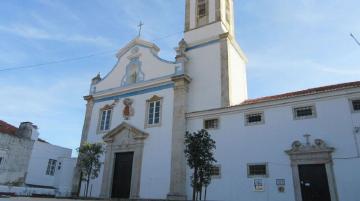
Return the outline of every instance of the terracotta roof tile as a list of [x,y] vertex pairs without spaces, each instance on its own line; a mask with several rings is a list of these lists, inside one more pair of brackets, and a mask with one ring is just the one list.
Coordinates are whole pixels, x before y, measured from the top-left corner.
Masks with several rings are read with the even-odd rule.
[[10,134],[11,135],[15,135],[17,129],[18,128],[12,125],[7,123],[7,122],[0,120],[0,133]]
[[351,88],[360,87],[360,81],[355,81],[357,82],[351,82],[338,84],[325,86],[298,91],[281,94],[277,95],[262,97],[254,99],[249,99],[240,104],[241,105],[246,105],[259,103],[269,101],[279,100],[283,99],[296,97],[310,95],[321,93],[334,91],[346,89]]

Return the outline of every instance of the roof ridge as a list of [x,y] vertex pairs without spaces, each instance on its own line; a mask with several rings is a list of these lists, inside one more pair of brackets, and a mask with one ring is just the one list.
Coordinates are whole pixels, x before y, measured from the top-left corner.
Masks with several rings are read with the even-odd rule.
[[238,105],[241,105],[253,104],[255,103],[273,100],[285,99],[286,98],[302,96],[315,94],[322,93],[330,91],[334,91],[348,88],[352,88],[360,86],[360,81],[356,81],[352,82],[340,83],[338,84],[326,85],[318,87],[310,88],[296,91],[283,93],[279,94],[261,97],[252,99],[248,99]]

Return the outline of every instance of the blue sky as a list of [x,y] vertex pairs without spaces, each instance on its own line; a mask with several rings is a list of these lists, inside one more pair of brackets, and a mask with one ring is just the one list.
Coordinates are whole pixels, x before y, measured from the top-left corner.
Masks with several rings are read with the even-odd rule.
[[[88,93],[90,79],[99,72],[103,75],[110,71],[116,61],[115,52],[137,35],[137,25],[141,19],[145,24],[143,28],[143,38],[155,42],[161,49],[160,56],[173,61],[174,53],[173,49],[182,37],[184,18],[184,0],[93,0],[89,1],[83,0],[2,0],[0,4],[0,119],[17,126],[24,121],[31,121],[39,126],[41,137],[49,142],[75,149],[79,144],[84,117],[85,103],[81,97]],[[247,69],[249,96],[252,98],[325,85],[351,81],[360,80],[360,49],[349,35],[350,31],[360,39],[360,0],[299,0],[295,1],[283,0],[235,0],[237,40],[249,59]],[[93,54],[96,55],[84,59],[42,66],[37,68],[7,71],[1,71],[1,69],[48,62]]]

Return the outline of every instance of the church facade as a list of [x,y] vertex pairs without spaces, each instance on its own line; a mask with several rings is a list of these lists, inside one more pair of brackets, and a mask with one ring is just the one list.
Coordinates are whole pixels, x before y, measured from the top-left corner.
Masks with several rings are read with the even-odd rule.
[[206,128],[216,142],[215,158],[219,161],[213,169],[213,180],[208,189],[207,200],[218,200],[235,201],[243,200],[262,201],[266,200],[289,201],[299,201],[322,200],[326,201],[359,200],[360,173],[356,170],[360,168],[360,82],[353,82],[310,89],[254,99],[248,99],[247,94],[246,67],[247,58],[236,41],[235,36],[233,0],[186,0],[185,29],[184,36],[176,49],[176,57],[174,61],[166,61],[158,56],[159,48],[153,43],[137,38],[131,41],[116,54],[118,61],[112,70],[104,78],[99,75],[92,79],[89,95],[84,97],[87,102],[84,126],[81,142],[103,143],[106,150],[101,159],[103,163],[99,177],[91,181],[92,197],[117,198],[166,199],[179,200],[190,199],[192,190],[190,184],[191,171],[187,166],[184,154],[184,134]]

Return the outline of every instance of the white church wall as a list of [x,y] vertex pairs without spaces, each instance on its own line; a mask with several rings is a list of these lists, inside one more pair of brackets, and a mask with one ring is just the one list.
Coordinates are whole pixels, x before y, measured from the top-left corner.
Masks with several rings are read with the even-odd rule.
[[208,44],[204,46],[187,51],[187,55],[189,58],[189,62],[185,65],[187,65],[188,74],[193,79],[189,85],[188,100],[187,112],[203,110],[213,108],[217,108],[221,106],[221,76],[218,76],[221,74],[220,61],[220,45],[217,41],[216,43]]
[[195,29],[184,33],[184,38],[187,43],[191,45],[199,43],[202,43],[215,38],[219,36],[219,35],[227,32],[225,26],[220,22],[215,22],[215,23],[202,27],[200,28],[202,29]]
[[[46,175],[46,171],[48,166],[49,159],[60,161],[62,157],[63,158],[71,158],[72,149],[70,149],[38,141],[36,141],[33,148],[29,164],[28,171],[26,178],[26,184],[42,186],[55,187],[55,175]],[[55,174],[58,170],[58,167],[56,165]]]
[[147,81],[162,77],[171,75],[175,73],[175,64],[170,62],[162,61],[153,50],[148,47],[146,47],[139,45],[134,46],[139,49],[137,53],[131,53],[134,47],[129,49],[128,52],[121,56],[112,71],[104,77],[102,81],[99,82],[96,86],[96,91],[108,90],[111,89],[121,87],[123,79],[126,74],[126,68],[129,63],[134,56],[135,55],[139,56],[139,60],[141,63],[141,67],[140,65],[141,70],[144,75],[144,80],[142,81]]
[[231,43],[232,42],[228,42],[229,60],[229,96],[230,106],[234,105],[239,104],[248,98],[247,93],[247,88],[246,69],[246,64],[244,60],[240,55],[238,52]]
[[[333,154],[335,179],[338,189],[339,197],[344,198],[343,200],[354,200],[359,199],[359,195],[356,189],[360,184],[360,180],[348,167],[359,167],[359,159],[346,159],[340,160],[335,158],[356,156],[356,151],[353,133],[352,114],[349,108],[349,102],[347,97],[335,97],[337,98],[321,99],[306,101],[296,102],[288,104],[268,107],[249,106],[249,108],[236,112],[225,114],[218,114],[208,115],[200,118],[196,117],[188,118],[188,131],[195,131],[201,129],[203,125],[203,118],[219,117],[219,129],[209,131],[216,142],[216,158],[221,166],[221,178],[214,179],[208,190],[208,198],[214,200],[220,200],[226,198],[226,200],[239,200],[240,196],[246,200],[294,200],[294,193],[290,160],[288,156],[284,151],[290,149],[292,142],[296,140],[305,141],[303,135],[307,133],[311,135],[311,142],[315,139],[322,139],[330,146],[336,149]],[[256,193],[253,189],[254,178],[247,178],[247,163],[268,163],[269,176],[265,178],[258,178],[263,180],[265,184],[265,191]],[[293,106],[308,104],[315,104],[317,117],[315,118],[294,121],[292,111]],[[250,111],[264,111],[265,123],[260,125],[246,126],[244,120],[244,114]],[[285,193],[277,192],[276,179],[285,179]],[[191,195],[191,190],[189,186],[188,194]]]
[[[143,155],[140,192],[140,196],[146,198],[157,198],[167,196],[170,179],[171,142],[172,126],[173,92],[173,88],[168,88],[134,96],[124,97],[120,99],[113,109],[110,130],[113,129],[125,121],[131,125],[150,134],[149,136],[145,141]],[[155,95],[163,98],[162,105],[161,126],[149,128],[145,127],[146,101]],[[93,109],[89,132],[88,143],[103,142],[102,137],[107,133],[98,133],[97,130],[98,126],[100,109],[107,104],[112,104],[115,100],[108,100],[110,101],[96,102]],[[134,115],[128,120],[124,120],[123,113],[124,106],[122,102],[125,98],[131,98],[133,101]],[[90,186],[92,186],[92,196],[97,197],[100,195],[103,171],[102,169],[98,178],[91,181]],[[83,183],[81,193],[85,192]],[[104,161],[104,156],[102,156],[100,161]]]

